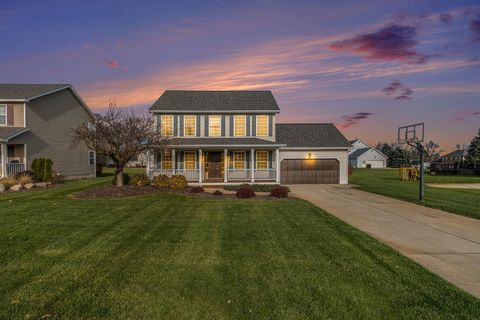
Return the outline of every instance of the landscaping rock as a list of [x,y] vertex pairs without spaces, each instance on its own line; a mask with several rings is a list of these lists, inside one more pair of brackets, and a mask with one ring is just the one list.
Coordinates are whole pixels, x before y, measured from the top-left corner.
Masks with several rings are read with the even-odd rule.
[[23,186],[19,184],[15,185],[10,188],[10,190],[15,191],[19,191],[23,189]]
[[24,188],[28,190],[34,188],[35,186],[35,184],[33,183],[28,183],[24,185]]
[[38,187],[45,187],[48,185],[44,182],[38,182],[40,183],[36,183],[35,186]]
[[47,187],[48,186],[52,184],[52,182],[46,182]]
[[0,192],[4,192],[6,189],[4,185],[2,184],[0,184]]

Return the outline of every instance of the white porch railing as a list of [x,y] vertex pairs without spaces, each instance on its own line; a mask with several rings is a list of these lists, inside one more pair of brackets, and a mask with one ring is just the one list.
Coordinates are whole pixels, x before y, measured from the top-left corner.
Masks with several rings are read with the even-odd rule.
[[25,163],[7,163],[6,166],[6,176],[12,176],[18,173],[26,170],[26,166]]
[[249,169],[240,170],[236,169],[228,169],[227,174],[227,181],[249,180],[250,180],[251,176],[251,170]]
[[170,177],[173,175],[182,175],[186,177],[187,181],[198,181],[199,179],[199,170],[197,169],[168,169],[154,168],[150,168],[148,171],[148,175],[151,179],[152,178],[159,175],[168,175],[166,176]]
[[275,180],[276,178],[276,169],[256,169],[254,172],[254,180]]

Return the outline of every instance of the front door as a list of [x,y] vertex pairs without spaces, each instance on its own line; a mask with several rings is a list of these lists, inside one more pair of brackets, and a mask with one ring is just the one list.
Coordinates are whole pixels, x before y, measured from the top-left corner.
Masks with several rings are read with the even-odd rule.
[[223,177],[222,173],[223,169],[222,158],[222,152],[208,152],[207,155],[207,165],[206,169],[207,173],[206,178],[209,179],[222,179]]

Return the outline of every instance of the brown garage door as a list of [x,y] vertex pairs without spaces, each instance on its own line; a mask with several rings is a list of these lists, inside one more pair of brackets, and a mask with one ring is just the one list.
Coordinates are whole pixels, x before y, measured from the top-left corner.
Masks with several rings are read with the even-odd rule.
[[335,159],[289,159],[287,160],[282,160],[281,165],[281,184],[339,184],[339,162]]

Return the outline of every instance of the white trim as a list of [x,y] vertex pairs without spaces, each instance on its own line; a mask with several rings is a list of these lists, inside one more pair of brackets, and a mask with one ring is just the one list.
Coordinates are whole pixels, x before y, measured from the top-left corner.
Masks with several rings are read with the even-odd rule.
[[24,144],[24,156],[25,170],[27,170],[27,161],[28,163],[27,158],[27,144]]
[[[247,135],[247,115],[233,115],[233,137],[246,137]],[[235,120],[236,117],[244,117],[244,134],[242,135],[236,135],[235,131],[236,127]]]
[[228,151],[225,147],[224,152],[224,183],[228,182],[227,181],[228,169],[229,168],[228,164]]
[[[183,137],[189,138],[193,137],[197,137],[197,115],[184,115],[183,120],[183,128],[184,132],[183,133]],[[193,117],[195,121],[194,124],[194,134],[192,135],[187,135],[186,133],[185,118],[188,117]]]
[[219,113],[223,114],[228,113],[226,114],[246,113],[255,114],[274,113],[272,114],[280,113],[280,110],[149,110],[149,112],[155,114],[155,113],[168,114],[174,113],[185,114],[191,114],[189,113],[196,114],[206,114],[204,113],[213,114],[219,114]]
[[262,115],[263,114],[259,114],[258,116],[257,114],[255,121],[255,125],[256,129],[255,134],[256,137],[268,137],[270,136],[269,133],[270,118],[269,115],[264,115],[262,116],[266,116],[267,118],[266,135],[259,135],[258,132],[258,117]]
[[6,104],[0,104],[0,107],[4,107],[5,109],[5,114],[4,112],[5,119],[5,123],[0,123],[0,125],[1,127],[8,126],[8,105]]
[[279,183],[280,183],[280,153],[279,149],[276,149],[276,182]]
[[[222,115],[218,114],[215,114],[208,117],[208,137],[213,137],[215,138],[222,137]],[[219,121],[219,134],[217,135],[212,135],[211,132],[212,125],[211,127],[211,121],[214,117],[218,117]]]
[[348,150],[351,148],[349,147],[280,147],[281,151],[294,150],[294,151],[309,150]]
[[161,133],[163,136],[164,132],[161,132],[164,131],[163,118],[165,116],[169,116],[171,117],[171,121],[172,135],[167,135],[165,134],[165,136],[170,137],[170,136],[173,137],[175,136],[175,125],[174,127],[175,120],[174,122],[175,115],[169,114],[163,114],[161,115],[160,116],[160,125]]
[[282,146],[284,146],[279,144],[271,145],[254,145],[250,144],[242,145],[222,144],[216,144],[214,145],[166,145],[169,147],[173,149],[190,148],[200,148],[198,147],[207,148],[225,148],[225,147],[230,148],[234,148],[241,147],[239,148],[250,147],[256,147],[264,149],[265,148],[278,148]]
[[250,158],[250,167],[251,181],[253,184],[254,180],[255,182],[254,177],[255,168],[254,170],[255,163],[254,165],[255,154],[255,150],[253,149],[251,149]]
[[198,162],[199,164],[199,183],[202,183],[203,179],[204,172],[203,165],[203,156],[202,149],[200,149],[198,150],[199,158]]
[[[95,166],[95,151],[93,150],[89,150],[88,153],[88,165],[90,166],[94,165],[92,166]],[[93,163],[94,164],[90,163],[91,157],[92,154],[93,156]]]
[[24,120],[23,118],[24,127],[28,126],[26,124],[26,116],[27,118],[26,109],[26,102],[24,102],[23,107]]

